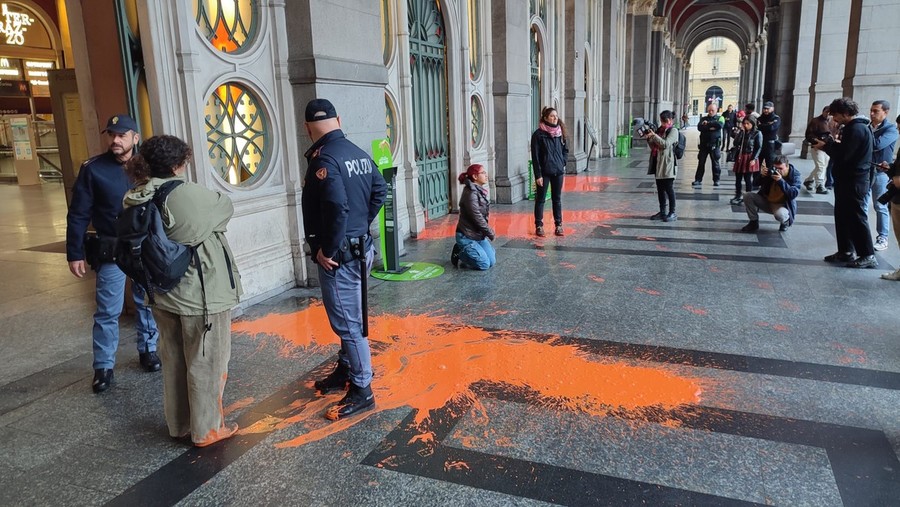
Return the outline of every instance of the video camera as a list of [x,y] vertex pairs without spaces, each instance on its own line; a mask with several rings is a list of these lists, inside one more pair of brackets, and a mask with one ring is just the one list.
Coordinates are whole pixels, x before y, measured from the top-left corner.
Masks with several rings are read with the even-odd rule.
[[651,122],[646,122],[638,128],[637,132],[640,137],[646,137],[650,132],[654,132],[658,129],[658,125]]

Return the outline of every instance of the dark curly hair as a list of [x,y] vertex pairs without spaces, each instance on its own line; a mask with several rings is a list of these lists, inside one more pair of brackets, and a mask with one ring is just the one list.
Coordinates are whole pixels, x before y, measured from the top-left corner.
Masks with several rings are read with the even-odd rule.
[[167,178],[175,175],[175,169],[190,161],[192,157],[192,150],[184,141],[177,137],[169,135],[152,136],[140,146],[139,154],[131,158],[127,164],[127,169],[135,181],[139,183],[148,181],[152,177]]
[[851,116],[855,116],[859,114],[859,105],[851,98],[847,97],[843,97],[838,99],[833,100],[829,107],[829,109],[832,114],[842,114]]

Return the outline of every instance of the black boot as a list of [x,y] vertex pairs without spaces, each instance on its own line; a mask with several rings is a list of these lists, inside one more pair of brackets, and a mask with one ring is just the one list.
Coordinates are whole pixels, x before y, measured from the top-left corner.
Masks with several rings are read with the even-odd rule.
[[325,393],[342,390],[346,389],[349,382],[349,367],[338,361],[336,367],[328,376],[321,380],[315,381],[314,385],[315,389],[322,393]]
[[106,391],[112,384],[114,375],[113,373],[113,369],[95,369],[92,385],[92,389],[94,393],[100,393]]
[[326,418],[335,421],[369,409],[375,406],[374,396],[370,385],[362,388],[350,383],[348,392],[342,400],[337,404],[329,408],[325,415]]

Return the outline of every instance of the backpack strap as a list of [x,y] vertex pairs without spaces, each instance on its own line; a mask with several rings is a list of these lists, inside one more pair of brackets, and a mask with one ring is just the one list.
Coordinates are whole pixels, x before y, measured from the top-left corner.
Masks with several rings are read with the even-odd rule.
[[184,180],[176,179],[167,182],[157,188],[152,201],[156,206],[160,211],[168,196],[175,188],[184,183]]

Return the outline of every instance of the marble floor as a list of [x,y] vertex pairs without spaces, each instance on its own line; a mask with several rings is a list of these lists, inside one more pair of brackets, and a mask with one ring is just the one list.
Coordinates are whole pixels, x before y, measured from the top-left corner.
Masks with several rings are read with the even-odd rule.
[[[900,283],[881,280],[879,274],[900,267],[900,252],[893,240],[876,270],[855,270],[826,264],[821,258],[835,251],[832,197],[801,192],[797,223],[783,234],[766,214],[757,233],[739,232],[748,219],[742,207],[729,205],[735,178],[726,172],[719,187],[712,186],[709,170],[702,189],[691,189],[697,152],[687,151],[676,185],[678,222],[649,221],[657,208],[653,179],[646,176],[647,150],[637,146],[630,157],[592,161],[588,172],[567,176],[564,191],[565,237],[534,237],[531,202],[492,206],[491,221],[497,230],[497,266],[486,272],[458,270],[448,262],[456,215],[433,220],[419,238],[406,240],[403,260],[439,264],[445,273],[430,280],[398,282],[369,279],[370,337],[374,353],[376,409],[334,424],[322,415],[341,395],[316,396],[311,382],[331,369],[338,342],[328,326],[317,288],[298,288],[243,310],[233,325],[233,350],[225,396],[226,417],[242,426],[238,437],[200,450],[169,438],[163,420],[161,375],[143,372],[137,364],[132,323],[124,317],[115,385],[103,395],[92,394],[90,340],[94,284],[71,277],[64,260],[65,202],[60,185],[0,188],[0,505],[473,505],[699,505],[900,506]],[[812,162],[792,159],[805,176]]]

